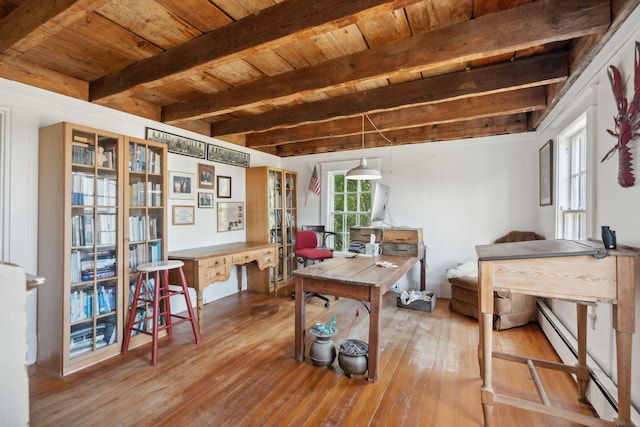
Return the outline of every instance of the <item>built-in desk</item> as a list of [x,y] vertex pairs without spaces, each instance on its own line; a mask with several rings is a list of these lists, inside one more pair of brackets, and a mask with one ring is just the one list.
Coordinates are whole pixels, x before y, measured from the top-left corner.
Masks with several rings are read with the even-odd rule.
[[[248,282],[248,289],[264,292],[270,292],[270,282],[269,275],[259,274],[251,269],[251,265],[256,265],[258,270],[264,270],[270,267],[275,270],[278,262],[277,251],[277,246],[273,244],[248,242],[236,242],[232,243],[180,250],[169,252],[168,258],[174,260],[180,260],[184,262],[183,270],[187,281],[187,285],[195,289],[197,300],[198,329],[202,332],[203,318],[203,290],[213,283],[226,281],[230,278],[231,266],[236,265],[238,278],[238,291],[242,290],[242,265],[247,265]],[[169,275],[170,283],[180,283],[177,270],[171,270]],[[277,289],[277,272],[273,271],[274,289]]]
[[[640,278],[640,258],[637,251],[628,249],[605,250],[600,242],[559,240],[541,240],[476,246],[479,263],[479,297],[480,301],[479,336],[479,355],[482,380],[481,396],[485,426],[491,426],[492,407],[494,403],[509,405],[591,426],[632,426],[630,415],[631,348],[634,325],[635,286]],[[577,302],[578,361],[575,367],[548,361],[535,360],[520,356],[492,352],[493,296],[494,290],[498,290]],[[551,406],[535,370],[536,365],[576,375],[580,400],[585,401],[586,386],[589,380],[589,369],[586,363],[587,303],[604,302],[613,304],[613,327],[616,332],[616,339],[618,394],[618,418],[612,422]],[[492,384],[492,358],[499,358],[528,364],[540,396],[540,403],[494,392]]]

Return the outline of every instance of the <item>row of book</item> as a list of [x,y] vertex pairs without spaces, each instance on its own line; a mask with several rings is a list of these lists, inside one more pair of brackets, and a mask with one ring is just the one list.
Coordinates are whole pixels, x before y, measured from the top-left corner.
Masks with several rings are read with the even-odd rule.
[[94,252],[85,250],[73,250],[71,254],[71,282],[73,283],[110,278],[116,276],[116,249],[110,249],[97,252],[94,259]]
[[145,252],[147,246],[143,243],[139,244],[131,244],[129,247],[129,270],[132,272],[136,272],[136,267],[142,263],[162,261],[162,246],[161,242],[157,241],[148,243],[148,252]]
[[162,162],[162,156],[158,153],[150,149],[147,149],[147,145],[140,145],[132,143],[129,148],[130,149],[129,168],[130,171],[142,172],[146,171],[150,173],[161,173],[162,169],[161,160]]
[[85,144],[80,145],[74,144],[72,146],[72,163],[93,166],[95,163],[95,151],[93,145]]
[[[72,180],[71,184],[72,190],[72,205],[85,205],[114,206],[117,204],[117,180],[114,178],[100,176],[96,178],[94,175],[75,171],[72,174]],[[94,190],[94,179],[96,185]]]
[[134,182],[129,185],[129,206],[147,206],[147,201],[146,197],[148,196],[148,206],[162,206],[162,187],[160,183],[146,182],[148,183],[140,182]]
[[135,242],[143,241],[147,239],[147,235],[149,240],[154,240],[159,238],[158,229],[158,217],[134,216],[129,216],[129,240]]
[[95,244],[102,245],[106,245],[115,244],[116,238],[117,217],[115,213],[99,213],[94,220],[94,216],[90,214],[78,215],[72,215],[71,220],[72,246],[86,246]]
[[70,337],[70,356],[75,357],[93,350],[95,345],[95,349],[116,343],[117,329],[115,319],[110,319],[102,320],[97,323],[95,330],[88,322],[72,327]]
[[[115,286],[99,286],[97,289],[97,298],[94,297],[94,291],[92,287],[88,287],[72,291],[70,297],[70,321],[75,322],[93,317],[96,309],[98,314],[104,314],[115,310],[116,306],[116,293]],[[94,305],[97,299],[97,307]]]

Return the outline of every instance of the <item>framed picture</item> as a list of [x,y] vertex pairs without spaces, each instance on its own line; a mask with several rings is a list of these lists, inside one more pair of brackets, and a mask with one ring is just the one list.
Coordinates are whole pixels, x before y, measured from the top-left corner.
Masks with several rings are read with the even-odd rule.
[[198,192],[198,208],[213,208],[213,193],[207,192]]
[[213,181],[215,174],[215,167],[211,165],[204,164],[198,163],[198,173],[199,179],[198,184],[198,188],[209,189],[214,189],[214,181]]
[[169,171],[169,181],[170,189],[169,198],[178,199],[194,199],[194,174],[187,173],[181,172],[173,172]]
[[168,145],[168,152],[197,158],[204,159],[207,153],[205,142],[199,141],[181,136],[147,127],[146,130],[146,139],[152,141],[164,143]]
[[218,202],[217,207],[217,231],[220,232],[244,229],[244,202]]
[[553,201],[552,197],[553,195],[553,141],[549,140],[540,148],[539,153],[539,202],[540,206],[545,206],[552,205]]
[[172,211],[172,225],[190,225],[194,224],[194,210],[195,212],[194,206],[178,206],[174,205]]
[[248,168],[250,164],[250,154],[226,148],[211,144],[207,144],[207,160]]
[[217,176],[217,198],[231,198],[231,177],[227,176]]

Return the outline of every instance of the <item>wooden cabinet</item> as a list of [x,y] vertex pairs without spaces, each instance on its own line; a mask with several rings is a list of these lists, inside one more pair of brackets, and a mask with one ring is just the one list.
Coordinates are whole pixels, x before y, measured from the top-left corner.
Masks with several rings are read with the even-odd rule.
[[[65,375],[120,353],[124,326],[128,313],[129,285],[137,278],[136,266],[142,263],[166,258],[166,145],[127,137],[69,123],[60,123],[40,129],[39,168],[38,272],[46,278],[46,285],[38,289],[38,363],[60,374]],[[151,339],[146,335],[140,335],[130,346],[138,345]]]
[[123,316],[122,310],[123,246],[123,231],[122,227],[123,205],[122,136],[68,123],[60,123],[40,129],[39,167],[38,273],[46,278],[46,285],[38,289],[38,362],[57,373],[64,375],[119,353],[122,338]]
[[[166,242],[167,228],[166,216],[167,196],[166,180],[167,160],[167,145],[125,136],[124,143],[126,158],[124,162],[124,206],[125,210],[124,245],[127,251],[124,267],[124,321],[128,318],[138,275],[136,267],[144,263],[158,261],[167,259],[167,246]],[[136,318],[151,317],[153,313],[153,303],[139,303],[135,312]],[[132,348],[150,340],[151,336],[134,332],[128,348]],[[152,289],[155,285],[153,276],[148,274],[143,280],[143,289]],[[137,326],[145,326],[144,322]]]
[[277,245],[278,254],[277,283],[285,282],[292,278],[292,271],[297,268],[295,253],[295,236],[297,229],[297,176],[296,172],[289,171],[267,167],[255,167],[246,169],[246,194],[247,206],[246,210],[247,236],[247,242],[273,243]]

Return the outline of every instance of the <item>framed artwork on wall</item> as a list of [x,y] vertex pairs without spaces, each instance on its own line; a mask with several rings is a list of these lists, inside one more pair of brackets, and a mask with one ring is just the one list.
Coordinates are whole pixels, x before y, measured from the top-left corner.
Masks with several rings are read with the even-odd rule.
[[217,198],[231,198],[231,177],[225,176],[217,176]]
[[217,207],[217,231],[220,232],[244,229],[244,202],[218,202]]
[[206,143],[189,138],[184,137],[167,132],[146,127],[146,139],[152,141],[164,143],[168,145],[168,152],[203,159],[205,159],[206,154]]
[[553,141],[549,140],[539,149],[539,206],[545,206],[552,205],[553,201],[552,199],[553,193]]
[[198,208],[213,208],[213,193],[207,192],[198,192]]
[[169,198],[176,199],[194,199],[194,173],[175,172],[169,171],[169,181],[170,189]]
[[174,205],[172,209],[172,225],[191,225],[195,222],[194,217],[195,219],[194,210],[195,212],[194,206],[182,206]]
[[199,179],[198,184],[198,188],[207,189],[214,189],[214,184],[215,168],[213,165],[209,165],[200,163],[198,165],[198,173]]

